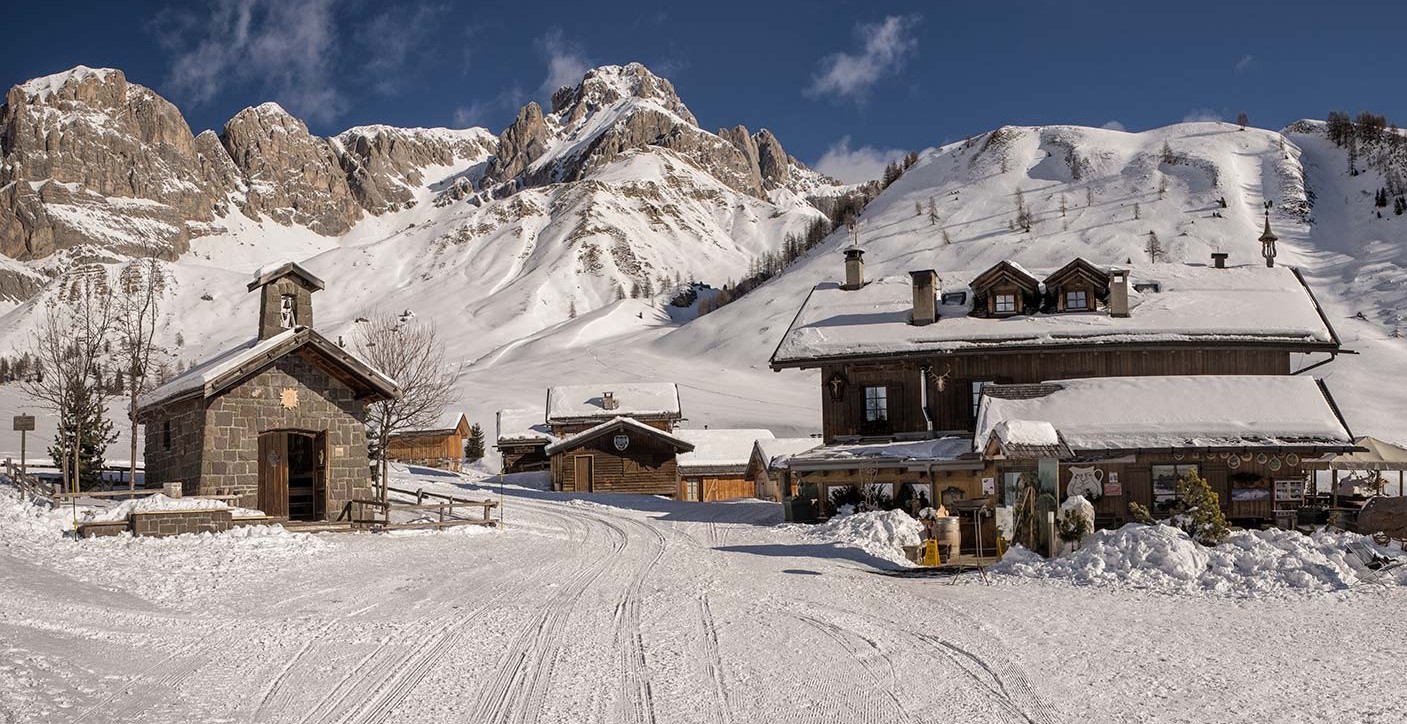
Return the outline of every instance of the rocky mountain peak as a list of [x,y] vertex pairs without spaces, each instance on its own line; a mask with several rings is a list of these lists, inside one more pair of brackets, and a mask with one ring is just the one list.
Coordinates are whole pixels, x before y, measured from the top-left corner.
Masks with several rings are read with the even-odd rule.
[[588,71],[577,86],[562,86],[552,97],[552,113],[561,117],[564,125],[572,125],[590,113],[610,106],[625,98],[633,98],[651,102],[680,117],[685,123],[698,127],[697,119],[681,100],[671,82],[652,73],[641,63],[633,62],[623,66],[611,65],[598,67]]

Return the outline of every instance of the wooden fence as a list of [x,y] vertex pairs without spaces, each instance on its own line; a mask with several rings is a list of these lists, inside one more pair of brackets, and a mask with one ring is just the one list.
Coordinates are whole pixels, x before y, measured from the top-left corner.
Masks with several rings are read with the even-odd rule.
[[[353,499],[349,506],[348,518],[353,526],[378,530],[401,530],[434,529],[464,525],[496,526],[498,522],[491,517],[491,511],[499,505],[496,500],[473,500],[420,490],[409,490],[388,486],[388,492],[414,497],[416,503],[402,503],[365,499]],[[419,513],[423,517],[430,516],[437,520],[403,523],[391,522],[391,512]],[[465,512],[473,508],[482,508],[482,518],[455,517],[456,509]],[[427,498],[437,502],[425,502]]]

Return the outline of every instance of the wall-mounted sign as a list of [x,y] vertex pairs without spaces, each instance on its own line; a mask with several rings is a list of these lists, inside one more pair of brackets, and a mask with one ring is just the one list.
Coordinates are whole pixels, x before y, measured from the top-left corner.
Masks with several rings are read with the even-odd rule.
[[1092,500],[1100,498],[1104,494],[1102,483],[1104,476],[1104,471],[1093,466],[1069,466],[1068,469],[1071,475],[1067,488],[1067,495],[1080,495]]
[[1103,484],[1103,491],[1105,496],[1122,496],[1122,487],[1119,478],[1119,472],[1110,472]]
[[995,478],[991,477],[985,477],[981,479],[981,487],[983,495],[991,495],[995,494]]
[[614,447],[619,451],[624,451],[628,448],[630,441],[628,436],[624,434],[619,434],[614,436],[613,441]]

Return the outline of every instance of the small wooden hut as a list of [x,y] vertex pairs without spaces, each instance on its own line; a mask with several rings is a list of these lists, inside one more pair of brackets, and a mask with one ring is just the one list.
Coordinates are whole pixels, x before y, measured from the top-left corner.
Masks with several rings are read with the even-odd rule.
[[387,455],[389,460],[415,465],[459,472],[462,468],[466,440],[470,433],[470,426],[466,416],[458,412],[447,412],[433,425],[426,428],[401,431],[389,437]]

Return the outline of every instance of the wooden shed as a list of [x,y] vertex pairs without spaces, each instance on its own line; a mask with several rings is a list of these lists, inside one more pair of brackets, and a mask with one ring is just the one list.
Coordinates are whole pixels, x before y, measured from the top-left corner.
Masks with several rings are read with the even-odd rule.
[[392,435],[389,440],[387,455],[389,460],[415,465],[459,472],[462,467],[465,443],[470,433],[470,425],[464,413],[453,412],[444,414],[432,427],[407,430]]
[[556,441],[545,420],[545,412],[540,409],[504,409],[496,413],[496,446],[502,458],[502,472],[510,474],[545,470],[549,469],[549,459],[545,450],[546,446]]
[[706,502],[754,497],[755,485],[748,476],[748,463],[757,441],[774,439],[774,435],[767,429],[678,429],[675,435],[695,446],[693,451],[680,453],[678,457],[679,483],[678,497],[683,500]]
[[745,474],[753,486],[753,496],[760,499],[782,502],[784,498],[795,494],[793,479],[788,463],[792,456],[819,448],[823,443],[819,437],[783,438],[759,439],[755,441]]
[[613,492],[675,496],[678,489],[677,453],[694,450],[692,444],[662,429],[627,417],[616,417],[548,445],[545,450],[550,459],[553,490],[568,492]]

